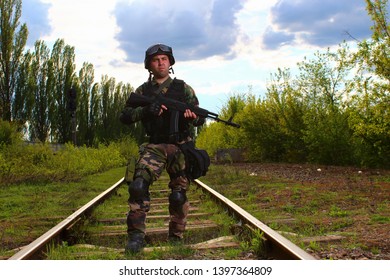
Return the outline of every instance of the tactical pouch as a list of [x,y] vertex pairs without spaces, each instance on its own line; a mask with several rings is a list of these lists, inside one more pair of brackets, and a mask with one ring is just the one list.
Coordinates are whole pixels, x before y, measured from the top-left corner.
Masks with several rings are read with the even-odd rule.
[[126,167],[125,176],[124,175],[126,183],[130,184],[133,180],[134,175],[135,171],[135,165],[136,159],[133,157],[131,157],[127,163]]
[[180,149],[181,149],[185,156],[186,162],[186,175],[190,180],[194,180],[202,176],[205,176],[208,170],[210,163],[210,158],[206,151],[199,149],[195,148],[194,142],[190,141],[191,142],[186,142],[182,144],[179,144]]

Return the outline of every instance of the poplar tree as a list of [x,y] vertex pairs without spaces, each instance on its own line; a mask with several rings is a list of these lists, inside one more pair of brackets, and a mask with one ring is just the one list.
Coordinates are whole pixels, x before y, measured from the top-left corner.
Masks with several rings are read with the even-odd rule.
[[23,56],[23,52],[27,41],[28,31],[26,24],[20,25],[19,21],[21,14],[22,0],[0,0],[0,115],[3,120],[11,121],[12,115],[11,111],[14,94],[17,73]]
[[52,128],[51,132],[55,141],[59,143],[63,143],[71,141],[71,118],[67,106],[68,106],[69,98],[68,93],[76,81],[75,68],[75,48],[65,44],[64,39],[58,39],[55,43],[51,55],[51,65],[52,69],[51,76],[50,89],[52,92],[53,99],[51,103],[50,114],[50,119],[52,124]]
[[30,136],[31,140],[38,140],[43,143],[46,142],[50,132],[50,128],[51,124],[48,113],[49,109],[49,105],[51,98],[51,93],[48,86],[49,72],[49,66],[50,52],[44,41],[36,41],[35,46],[35,51],[32,57],[31,69],[29,82],[29,86],[26,92],[27,95],[33,96],[34,100],[34,105],[32,108],[32,113],[30,121]]
[[77,135],[78,139],[77,144],[82,145],[86,144],[88,145],[92,145],[93,141],[91,130],[93,126],[92,119],[94,119],[92,116],[93,111],[92,111],[94,99],[92,98],[94,81],[94,69],[92,64],[84,62],[82,67],[79,72],[79,88],[78,92],[80,96],[79,99],[79,105],[77,109],[78,131]]

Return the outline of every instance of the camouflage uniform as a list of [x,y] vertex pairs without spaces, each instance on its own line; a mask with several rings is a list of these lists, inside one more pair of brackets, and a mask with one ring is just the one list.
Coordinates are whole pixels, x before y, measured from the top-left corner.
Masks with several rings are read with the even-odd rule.
[[[158,140],[141,145],[139,153],[139,157],[135,167],[134,180],[142,178],[143,182],[141,184],[145,190],[141,196],[134,192],[129,184],[129,204],[130,210],[127,217],[128,232],[129,236],[135,233],[145,235],[145,224],[146,214],[150,208],[150,201],[149,186],[158,179],[165,169],[170,177],[169,187],[172,191],[169,197],[169,210],[170,214],[169,231],[169,237],[182,239],[185,228],[189,205],[186,195],[189,185],[189,181],[185,174],[185,158],[183,154],[176,143],[170,143],[167,141],[161,142]],[[133,108],[127,104],[123,111],[120,119],[124,123],[130,124],[145,119],[144,113],[141,107]],[[145,83],[136,89],[135,93],[144,94],[145,86],[150,82],[154,92],[159,88],[161,94],[165,94],[168,92],[173,80],[169,77],[167,81],[163,83],[162,89],[154,80]],[[190,86],[184,83],[184,96],[182,99],[187,103],[198,106],[198,100],[193,90]],[[158,116],[155,121],[149,121],[148,125],[151,125],[149,133],[153,135],[153,130],[159,130]],[[189,127],[203,124],[204,119],[198,119],[189,124]],[[181,141],[190,141],[192,136],[188,134]],[[167,111],[162,114],[168,114]]]

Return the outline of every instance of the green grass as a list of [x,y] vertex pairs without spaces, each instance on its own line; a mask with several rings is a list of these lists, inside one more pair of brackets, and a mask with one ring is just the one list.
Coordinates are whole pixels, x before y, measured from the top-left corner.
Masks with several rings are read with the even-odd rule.
[[[283,178],[274,177],[268,173],[257,172],[256,176],[251,176],[251,171],[227,165],[213,165],[207,177],[201,180],[238,204],[260,220],[265,221],[272,228],[279,231],[296,233],[298,237],[288,237],[304,248],[309,248],[315,251],[326,248],[326,244],[315,243],[307,244],[300,243],[300,238],[307,236],[318,236],[330,234],[340,234],[347,237],[341,246],[363,248],[364,236],[348,236],[348,232],[353,231],[355,226],[366,220],[367,226],[375,226],[380,227],[389,224],[389,202],[386,196],[389,176],[374,176],[368,180],[360,176],[350,176],[347,180],[347,185],[339,185],[338,178],[334,178],[335,182],[329,181],[333,178],[328,178],[329,185],[306,182],[302,184]],[[277,221],[286,217],[294,218],[292,222],[284,224]],[[372,248],[371,251],[378,252],[379,248]],[[383,193],[373,198],[378,193]]]
[[[58,182],[43,184],[32,184],[26,183],[4,187],[0,188],[0,235],[1,241],[0,250],[5,251],[28,243],[35,239],[82,206],[101,192],[118,181],[124,175],[124,168],[116,168],[103,173],[88,176],[76,182]],[[127,197],[122,199],[126,201]]]
[[376,214],[371,217],[371,222],[374,223],[386,224],[390,224],[390,218],[389,216],[385,216]]
[[[381,248],[364,245],[364,238],[359,236],[353,229],[358,219],[368,222],[366,226],[384,227],[389,225],[389,201],[386,196],[387,177],[374,177],[375,186],[370,187],[360,184],[359,177],[350,179],[355,187],[346,186],[338,187],[304,183],[265,175],[251,176],[249,171],[231,166],[212,165],[207,176],[199,179],[230,199],[275,230],[296,233],[296,237],[287,237],[301,246],[316,251],[328,248],[329,245],[317,243],[304,244],[300,242],[302,237],[332,234],[341,234],[347,238],[338,245],[347,248],[363,248],[375,253],[379,253]],[[27,244],[55,225],[61,220],[124,176],[125,167],[113,169],[104,173],[88,176],[76,182],[24,183],[0,188],[0,253],[4,254],[7,250]],[[70,259],[74,258],[91,259],[120,259],[125,257],[117,252],[107,252],[104,256],[97,250],[89,250],[85,257],[80,253],[86,250],[70,246],[66,243],[49,252],[49,259]],[[97,208],[91,216],[95,219],[112,217],[112,213],[118,213],[119,217],[125,217],[127,210],[127,187],[121,187],[111,199]],[[220,208],[210,201],[201,204],[202,212],[220,213],[212,217],[214,222],[225,225],[220,229],[219,235],[231,235],[230,228],[238,222],[231,218]],[[194,252],[183,247],[177,246],[167,251],[156,251],[151,254],[141,254],[133,259],[172,259],[189,258]],[[261,240],[255,235],[244,239],[241,243],[242,249],[261,252]],[[122,237],[111,244],[112,240],[100,240],[102,246],[123,248],[125,241]],[[92,222],[83,223],[81,232],[100,232],[99,225]],[[223,258],[236,259],[242,250],[230,249],[223,252]],[[200,233],[186,236],[190,240],[197,240],[208,233]],[[151,189],[166,189],[167,185],[160,185],[158,180]],[[200,190],[191,189],[194,197],[202,197]],[[167,193],[159,195],[155,193],[152,198],[167,197]],[[292,219],[285,224],[282,219]],[[373,199],[373,194],[382,193]],[[170,245],[163,242],[161,246]]]
[[[126,235],[108,237],[99,237],[94,234],[104,231],[103,224],[96,222],[103,218],[113,217],[113,213],[122,212],[124,218],[127,211],[127,188],[123,185],[111,198],[96,208],[92,215],[92,220],[88,220],[81,224],[77,230],[78,234],[85,233],[86,240],[83,240],[83,236],[79,236],[79,242],[99,246],[119,249],[123,249],[126,241]],[[237,222],[226,214],[222,209],[209,199],[200,204],[201,209],[200,212],[216,213],[209,218],[210,219],[221,226],[218,230],[211,233],[207,230],[199,230],[195,232],[187,231],[185,235],[185,243],[195,243],[220,236],[232,235],[229,228]],[[156,249],[151,252],[132,255],[125,255],[112,252],[107,258],[146,260],[165,259],[192,259],[194,255],[194,250],[176,243],[174,247],[167,241],[162,240],[155,242],[150,246],[157,247],[161,246],[165,248],[164,250]],[[85,252],[85,248],[81,249],[77,248],[72,248],[66,244],[63,244],[57,248],[52,247],[47,257],[50,259],[93,259],[106,258],[102,253],[97,250],[93,250]],[[207,254],[214,256],[217,254],[224,258],[233,258],[239,254],[236,250],[230,249],[225,254],[224,250],[207,252],[202,256],[207,258]],[[201,190],[192,186],[188,194],[192,199],[196,200],[204,195]],[[167,188],[166,184],[163,184],[158,181],[151,187],[151,190],[163,189]],[[165,222],[161,220],[152,221],[154,227],[164,227]],[[118,225],[118,229],[125,232],[126,226],[123,221],[113,224]],[[168,202],[167,193],[161,194],[153,193],[151,198],[164,197]],[[152,211],[158,208],[152,205]],[[153,227],[150,223],[147,227]],[[163,206],[167,211],[167,206]]]

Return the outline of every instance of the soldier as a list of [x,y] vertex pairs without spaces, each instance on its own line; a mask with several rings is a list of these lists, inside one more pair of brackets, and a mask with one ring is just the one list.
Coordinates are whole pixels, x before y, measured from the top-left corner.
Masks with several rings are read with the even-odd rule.
[[[146,215],[150,207],[150,201],[149,186],[158,179],[165,169],[170,177],[169,187],[171,191],[169,198],[169,207],[170,217],[168,239],[173,240],[181,240],[185,231],[186,221],[189,205],[186,195],[190,182],[185,173],[186,166],[185,157],[178,145],[188,141],[192,141],[191,130],[192,126],[198,126],[204,124],[204,118],[200,118],[190,110],[181,113],[174,126],[171,116],[173,113],[164,105],[157,101],[144,107],[133,108],[128,100],[120,117],[121,123],[130,124],[141,121],[149,138],[149,142],[140,146],[138,162],[136,162],[133,180],[128,186],[129,196],[129,211],[127,217],[127,225],[128,241],[125,249],[127,253],[135,253],[141,251],[144,245]],[[182,80],[170,78],[170,74],[175,61],[171,47],[161,44],[156,44],[146,49],[144,64],[149,73],[149,79],[136,89],[135,93],[151,96],[162,94],[167,97],[196,106],[200,105],[193,89]]]

